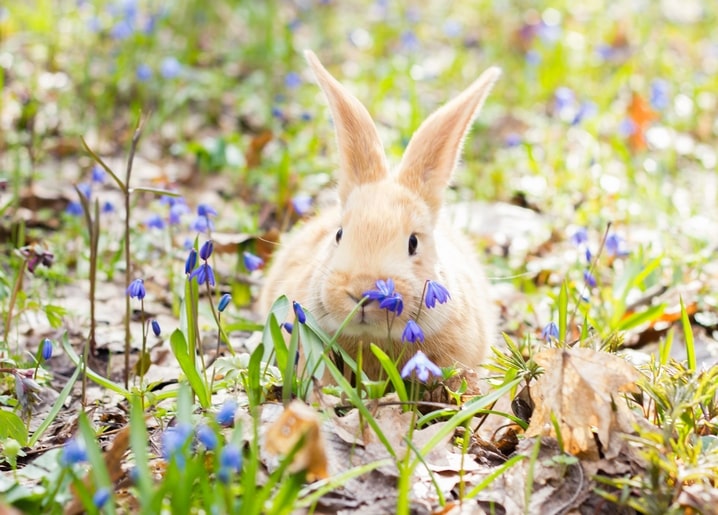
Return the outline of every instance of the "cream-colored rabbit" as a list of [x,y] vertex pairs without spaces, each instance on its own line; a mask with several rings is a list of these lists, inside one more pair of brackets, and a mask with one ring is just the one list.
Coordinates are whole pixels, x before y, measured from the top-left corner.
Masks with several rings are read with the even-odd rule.
[[[266,313],[277,296],[285,294],[312,313],[325,331],[333,334],[367,291],[374,289],[377,280],[392,279],[404,302],[403,312],[392,324],[391,339],[388,338],[387,313],[376,301],[365,304],[343,331],[338,341],[353,357],[362,345],[363,369],[370,378],[378,378],[382,369],[369,348],[370,343],[378,344],[391,357],[400,357],[400,366],[420,349],[439,366],[475,367],[484,360],[495,336],[495,314],[490,289],[472,244],[442,217],[443,195],[457,162],[466,133],[500,73],[499,68],[490,68],[460,95],[431,115],[414,134],[397,169],[390,173],[377,130],[365,107],[325,70],[313,52],[307,50],[306,57],[328,101],[334,121],[339,152],[338,192],[339,206],[322,212],[293,233],[290,240],[281,244],[274,257],[257,305]],[[408,320],[415,318],[419,309],[426,280],[434,280],[447,288],[451,300],[432,309],[422,306],[418,323],[426,337],[424,343],[402,343],[402,333]]]

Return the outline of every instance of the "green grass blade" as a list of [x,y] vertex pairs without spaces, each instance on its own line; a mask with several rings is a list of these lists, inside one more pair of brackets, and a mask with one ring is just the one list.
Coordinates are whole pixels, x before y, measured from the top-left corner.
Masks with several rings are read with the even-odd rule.
[[63,409],[65,400],[70,396],[73,387],[81,371],[81,367],[77,365],[75,371],[63,388],[53,406],[48,414],[40,425],[35,431],[27,443],[27,447],[33,447],[37,442],[44,432],[55,419],[60,410]]
[[688,314],[685,307],[682,296],[680,300],[682,326],[684,333],[687,358],[688,368],[690,372],[695,372],[697,365],[696,361],[694,337]]
[[175,329],[170,338],[170,345],[174,355],[178,362],[190,385],[197,396],[199,401],[203,408],[208,408],[210,405],[210,396],[208,390],[193,361],[190,356],[184,335],[179,329]]
[[382,366],[393,386],[399,398],[403,402],[408,402],[409,398],[407,393],[405,384],[398,371],[396,365],[382,349],[373,343],[372,343],[370,349],[377,358]]
[[[103,387],[113,391],[121,395],[127,399],[129,399],[131,395],[129,391],[125,389],[120,385],[102,376],[88,367],[86,368],[87,377],[97,384]],[[75,352],[70,343],[66,333],[60,343],[65,353],[74,365],[82,369],[81,359]]]

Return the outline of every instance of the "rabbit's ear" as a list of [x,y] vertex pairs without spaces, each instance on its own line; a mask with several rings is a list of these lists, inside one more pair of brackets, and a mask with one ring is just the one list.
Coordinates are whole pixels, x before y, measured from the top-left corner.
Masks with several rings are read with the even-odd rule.
[[443,192],[450,179],[460,155],[462,144],[471,124],[500,74],[500,68],[492,67],[487,70],[472,84],[457,97],[436,111],[423,122],[412,137],[399,166],[398,177],[399,181],[420,195],[432,210],[437,210],[442,206]]
[[388,170],[383,147],[375,125],[365,107],[350,93],[325,69],[312,51],[306,49],[305,56],[313,71],[329,103],[335,127],[340,159],[340,174],[338,180],[338,187],[340,199],[343,203],[354,188],[360,184],[378,181],[387,176]]

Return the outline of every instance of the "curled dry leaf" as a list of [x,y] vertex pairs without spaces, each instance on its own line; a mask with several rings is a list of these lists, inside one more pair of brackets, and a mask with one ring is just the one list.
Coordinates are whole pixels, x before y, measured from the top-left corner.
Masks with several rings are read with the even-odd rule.
[[618,433],[632,432],[635,424],[633,414],[619,393],[636,391],[635,381],[639,378],[639,372],[625,360],[610,354],[589,349],[550,349],[536,355],[535,360],[546,370],[531,389],[535,407],[526,435],[531,436],[543,435],[556,436],[551,416],[555,416],[566,452],[587,459],[595,460],[600,458],[594,435],[595,431],[602,446],[603,452],[607,460],[620,454],[623,442]]
[[321,432],[321,422],[317,413],[312,409],[300,401],[294,400],[288,405],[280,416],[267,430],[265,442],[265,448],[271,454],[281,456],[287,456],[302,439],[301,446],[297,451],[289,468],[290,472],[298,472],[302,470],[306,470],[308,482],[328,477],[326,452],[325,445]]

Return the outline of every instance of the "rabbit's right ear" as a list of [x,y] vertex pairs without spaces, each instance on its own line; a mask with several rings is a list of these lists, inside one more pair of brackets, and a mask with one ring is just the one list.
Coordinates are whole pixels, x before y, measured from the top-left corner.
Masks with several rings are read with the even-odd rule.
[[340,199],[343,204],[349,194],[360,184],[379,181],[389,174],[383,147],[375,125],[365,107],[350,93],[325,69],[312,51],[306,49],[305,56],[315,75],[328,101],[335,127],[340,159],[340,173],[338,179],[338,190]]

